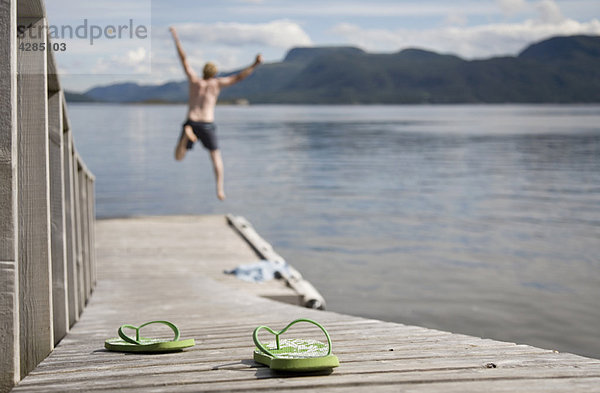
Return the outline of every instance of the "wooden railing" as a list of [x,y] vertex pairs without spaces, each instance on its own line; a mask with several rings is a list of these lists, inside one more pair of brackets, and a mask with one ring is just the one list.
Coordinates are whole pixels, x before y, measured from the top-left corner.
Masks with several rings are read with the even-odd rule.
[[[0,0],[0,279],[0,392],[7,391],[49,354],[78,319],[96,283],[94,248],[94,178],[76,151],[66,109],[64,94],[59,81],[52,51],[38,49],[42,43],[47,49],[48,39],[45,34],[28,34],[29,30],[47,26],[43,0]],[[38,50],[25,50],[30,44],[37,44]]]

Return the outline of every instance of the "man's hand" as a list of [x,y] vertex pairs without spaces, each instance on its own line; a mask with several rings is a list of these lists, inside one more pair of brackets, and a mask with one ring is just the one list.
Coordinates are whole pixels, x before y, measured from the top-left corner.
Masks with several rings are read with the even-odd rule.
[[254,65],[256,66],[262,63],[263,62],[263,58],[261,54],[257,54]]
[[197,77],[195,73],[187,60],[176,31],[174,27],[170,25],[169,29],[173,37],[177,50],[179,56],[187,76],[191,80]]

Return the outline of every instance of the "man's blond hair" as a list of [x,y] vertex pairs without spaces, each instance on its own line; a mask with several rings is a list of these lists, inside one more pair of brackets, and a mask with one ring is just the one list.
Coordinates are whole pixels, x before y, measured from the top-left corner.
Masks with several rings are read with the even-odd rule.
[[208,79],[213,77],[216,76],[217,72],[217,68],[215,64],[211,62],[207,62],[204,67],[203,71],[203,75],[204,79]]

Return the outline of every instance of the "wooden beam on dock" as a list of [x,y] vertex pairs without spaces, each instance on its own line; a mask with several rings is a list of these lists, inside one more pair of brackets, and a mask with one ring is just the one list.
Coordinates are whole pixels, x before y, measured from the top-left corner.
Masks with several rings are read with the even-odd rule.
[[69,327],[71,326],[79,319],[79,314],[77,268],[76,230],[75,199],[74,166],[75,166],[73,140],[71,131],[67,124],[63,124],[64,128],[63,140],[64,144],[63,155],[64,192],[65,230],[65,239],[66,247],[65,251],[67,282],[66,286],[70,289],[67,294]]
[[[242,286],[236,287],[230,276],[216,274],[224,266],[230,266],[255,255],[248,245],[226,223],[224,217],[151,217],[98,221],[96,226],[98,281],[97,288],[81,318],[50,356],[14,388],[14,392],[116,391],[127,392],[169,391],[186,392],[281,392],[304,391],[335,392],[512,392],[595,392],[600,384],[600,360],[515,344],[298,307],[253,295]],[[252,360],[252,330],[259,325],[268,325],[277,330],[299,316],[319,320],[328,330],[333,341],[333,351],[340,359],[340,366],[329,375],[294,376],[277,374]],[[170,320],[180,327],[183,338],[196,338],[196,346],[179,353],[157,355],[127,354],[105,351],[103,346],[104,339],[115,336],[117,327],[125,323],[137,324],[156,319]],[[298,326],[295,334],[318,338],[318,331]]]
[[20,17],[29,18],[41,18],[46,17],[46,13],[45,6],[44,2],[39,0],[18,0],[18,13]]
[[[19,116],[17,120],[18,128],[18,184],[19,202],[18,206],[19,250],[20,331],[21,375],[24,376],[49,354],[53,347],[52,289],[50,250],[50,217],[49,156],[47,81],[47,54],[42,51],[33,51],[19,50],[17,55],[18,73],[17,79]],[[26,46],[47,45],[47,35],[37,33],[46,29],[46,18],[18,18],[17,24],[27,27],[17,42]]]
[[241,216],[235,216],[230,214],[226,216],[228,222],[248,243],[262,259],[269,261],[273,263],[282,265],[282,269],[280,269],[279,273],[286,284],[296,292],[300,298],[300,304],[305,307],[323,310],[326,308],[326,303],[324,298],[310,282],[304,279],[302,275],[292,265],[287,263],[283,257],[274,251],[273,247],[264,239],[258,234],[248,220]]
[[18,312],[19,308],[18,283],[18,218],[17,214],[18,202],[17,164],[18,160],[17,145],[18,138],[17,127],[17,50],[18,46],[16,33],[17,5],[14,1],[0,1],[0,38],[3,42],[0,46],[0,58],[3,59],[0,69],[0,135],[0,293],[0,392],[6,391],[20,379],[19,340],[19,323]]
[[53,329],[54,344],[58,344],[69,329],[68,306],[68,292],[66,246],[65,213],[64,177],[63,170],[64,166],[63,115],[64,98],[61,91],[48,92],[49,160],[49,171],[55,175],[50,177],[50,203],[51,225],[51,251],[52,285]]

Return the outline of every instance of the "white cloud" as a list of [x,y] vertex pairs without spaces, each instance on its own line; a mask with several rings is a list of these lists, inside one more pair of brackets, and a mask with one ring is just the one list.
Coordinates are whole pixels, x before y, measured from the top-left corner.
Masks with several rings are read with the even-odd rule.
[[536,5],[539,15],[539,20],[544,23],[559,23],[565,19],[561,11],[558,6],[554,0],[541,0]]
[[526,8],[527,8],[527,4],[525,0],[496,0],[500,8],[505,15],[513,15],[520,12]]
[[140,47],[135,50],[132,50],[128,52],[127,57],[127,63],[133,65],[138,65],[146,59],[146,52],[145,48],[141,47]]
[[279,48],[288,48],[294,46],[308,46],[312,45],[312,41],[308,35],[299,24],[289,20],[276,20],[271,22],[260,24],[229,23],[221,22],[212,24],[194,23],[190,23],[176,26],[179,33],[183,40],[189,39],[196,42],[217,44],[233,46],[256,45],[261,45]]
[[448,25],[461,26],[467,25],[468,21],[468,17],[461,13],[452,13],[447,15],[445,19],[445,23]]
[[409,47],[418,47],[445,53],[451,53],[467,58],[481,58],[500,55],[513,55],[517,53],[530,43],[558,35],[590,34],[595,35],[600,35],[600,22],[597,18],[588,22],[579,22],[563,18],[559,23],[549,23],[538,20],[530,20],[520,23],[493,24],[467,27],[448,27],[418,30],[399,29],[395,30],[375,29],[365,29],[353,24],[339,24],[333,27],[332,32],[344,38],[348,44],[356,45],[370,51],[395,51]]
[[292,15],[296,17],[332,16],[341,17],[408,17],[443,16],[452,13],[460,12],[470,14],[487,14],[496,9],[493,3],[472,0],[466,8],[462,2],[434,1],[364,1],[306,1],[299,2],[283,1],[263,7],[256,7],[244,6],[238,7],[233,11],[239,14],[282,15]]
[[45,4],[50,24],[62,23],[66,22],[73,23],[79,22],[86,18],[96,21],[105,21],[114,24],[125,22],[130,18],[138,22],[149,25],[151,21],[152,4],[152,0],[137,0],[133,1],[115,0],[104,0],[101,2],[62,0],[52,0],[44,2]]
[[144,47],[139,47],[135,49],[126,50],[121,54],[103,55],[97,56],[95,62],[87,72],[94,74],[114,74],[118,75],[135,74],[147,74],[151,72],[151,65],[148,53]]

